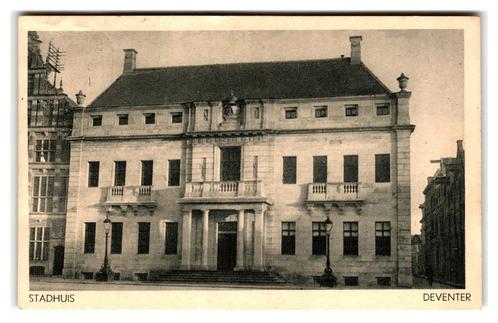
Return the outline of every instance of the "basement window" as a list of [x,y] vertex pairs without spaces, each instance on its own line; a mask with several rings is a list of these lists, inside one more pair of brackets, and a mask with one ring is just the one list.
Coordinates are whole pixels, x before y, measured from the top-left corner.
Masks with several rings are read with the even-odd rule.
[[344,282],[345,286],[358,286],[359,284],[358,277],[356,276],[351,276],[347,277],[344,277]]
[[391,277],[376,277],[378,287],[379,286],[391,286]]

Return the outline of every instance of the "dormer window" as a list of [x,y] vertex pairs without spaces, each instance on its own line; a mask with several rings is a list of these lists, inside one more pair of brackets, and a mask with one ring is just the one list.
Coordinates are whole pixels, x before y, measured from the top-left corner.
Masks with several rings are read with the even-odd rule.
[[347,105],[345,108],[345,114],[347,117],[358,116],[358,105]]
[[297,119],[297,107],[287,107],[289,108],[285,108],[285,119]]
[[118,119],[118,125],[128,125],[128,114],[119,114],[117,115]]
[[144,123],[147,124],[155,124],[155,113],[144,113]]
[[101,126],[102,124],[102,115],[93,115],[91,116],[92,120],[92,126],[96,127],[97,126]]

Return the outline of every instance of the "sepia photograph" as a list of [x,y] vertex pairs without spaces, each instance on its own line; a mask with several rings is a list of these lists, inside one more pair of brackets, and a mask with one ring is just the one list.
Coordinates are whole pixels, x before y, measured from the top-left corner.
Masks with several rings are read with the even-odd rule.
[[[105,292],[156,291],[163,293],[195,291],[228,293],[254,291],[301,294],[318,292],[337,297],[370,291],[380,298],[390,290],[402,292],[418,291],[417,302],[430,306],[443,299],[456,309],[466,302],[480,307],[481,276],[468,274],[481,271],[480,245],[468,245],[469,234],[480,240],[480,190],[472,190],[473,214],[465,213],[469,185],[480,186],[480,157],[473,152],[480,152],[480,110],[468,112],[466,80],[467,38],[464,27],[389,28],[247,28],[213,23],[217,28],[133,30],[124,28],[76,30],[30,24],[28,19],[20,29],[19,74],[24,73],[24,87],[20,86],[19,124],[25,142],[19,147],[25,163],[20,166],[20,176],[25,178],[20,211],[20,279],[24,279],[30,299],[22,301],[40,306],[50,298],[67,305],[77,301],[79,291]],[[479,27],[478,17],[467,20]]]

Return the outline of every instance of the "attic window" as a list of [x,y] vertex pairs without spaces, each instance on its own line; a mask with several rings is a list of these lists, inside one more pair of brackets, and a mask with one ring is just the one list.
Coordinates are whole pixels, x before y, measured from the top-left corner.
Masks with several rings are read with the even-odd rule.
[[155,113],[144,113],[144,123],[147,124],[155,124]]
[[349,105],[345,107],[345,115],[349,117],[352,116],[358,116],[358,105]]
[[117,115],[118,119],[118,125],[128,125],[128,114],[119,114]]
[[297,119],[297,107],[288,107],[290,108],[285,108],[285,119]]
[[326,118],[327,116],[327,106],[318,106],[320,107],[315,107],[315,118]]
[[171,122],[174,123],[182,123],[182,119],[183,113],[181,112],[172,112],[171,115]]
[[92,120],[92,126],[101,126],[102,124],[102,115],[93,115],[91,116]]
[[377,116],[381,116],[388,115],[390,114],[389,107],[389,105],[385,104],[383,105],[381,105],[377,106],[376,111]]

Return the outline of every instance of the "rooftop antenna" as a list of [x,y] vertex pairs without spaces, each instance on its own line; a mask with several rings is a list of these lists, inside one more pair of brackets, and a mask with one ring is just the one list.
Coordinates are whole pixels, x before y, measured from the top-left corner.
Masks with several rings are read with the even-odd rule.
[[52,40],[49,43],[48,51],[46,59],[46,62],[49,67],[53,72],[54,70],[54,79],[53,84],[54,88],[56,86],[57,74],[62,72],[61,71],[65,68],[62,64],[62,59],[65,54],[65,52],[60,51],[60,49],[56,47],[52,44]]

